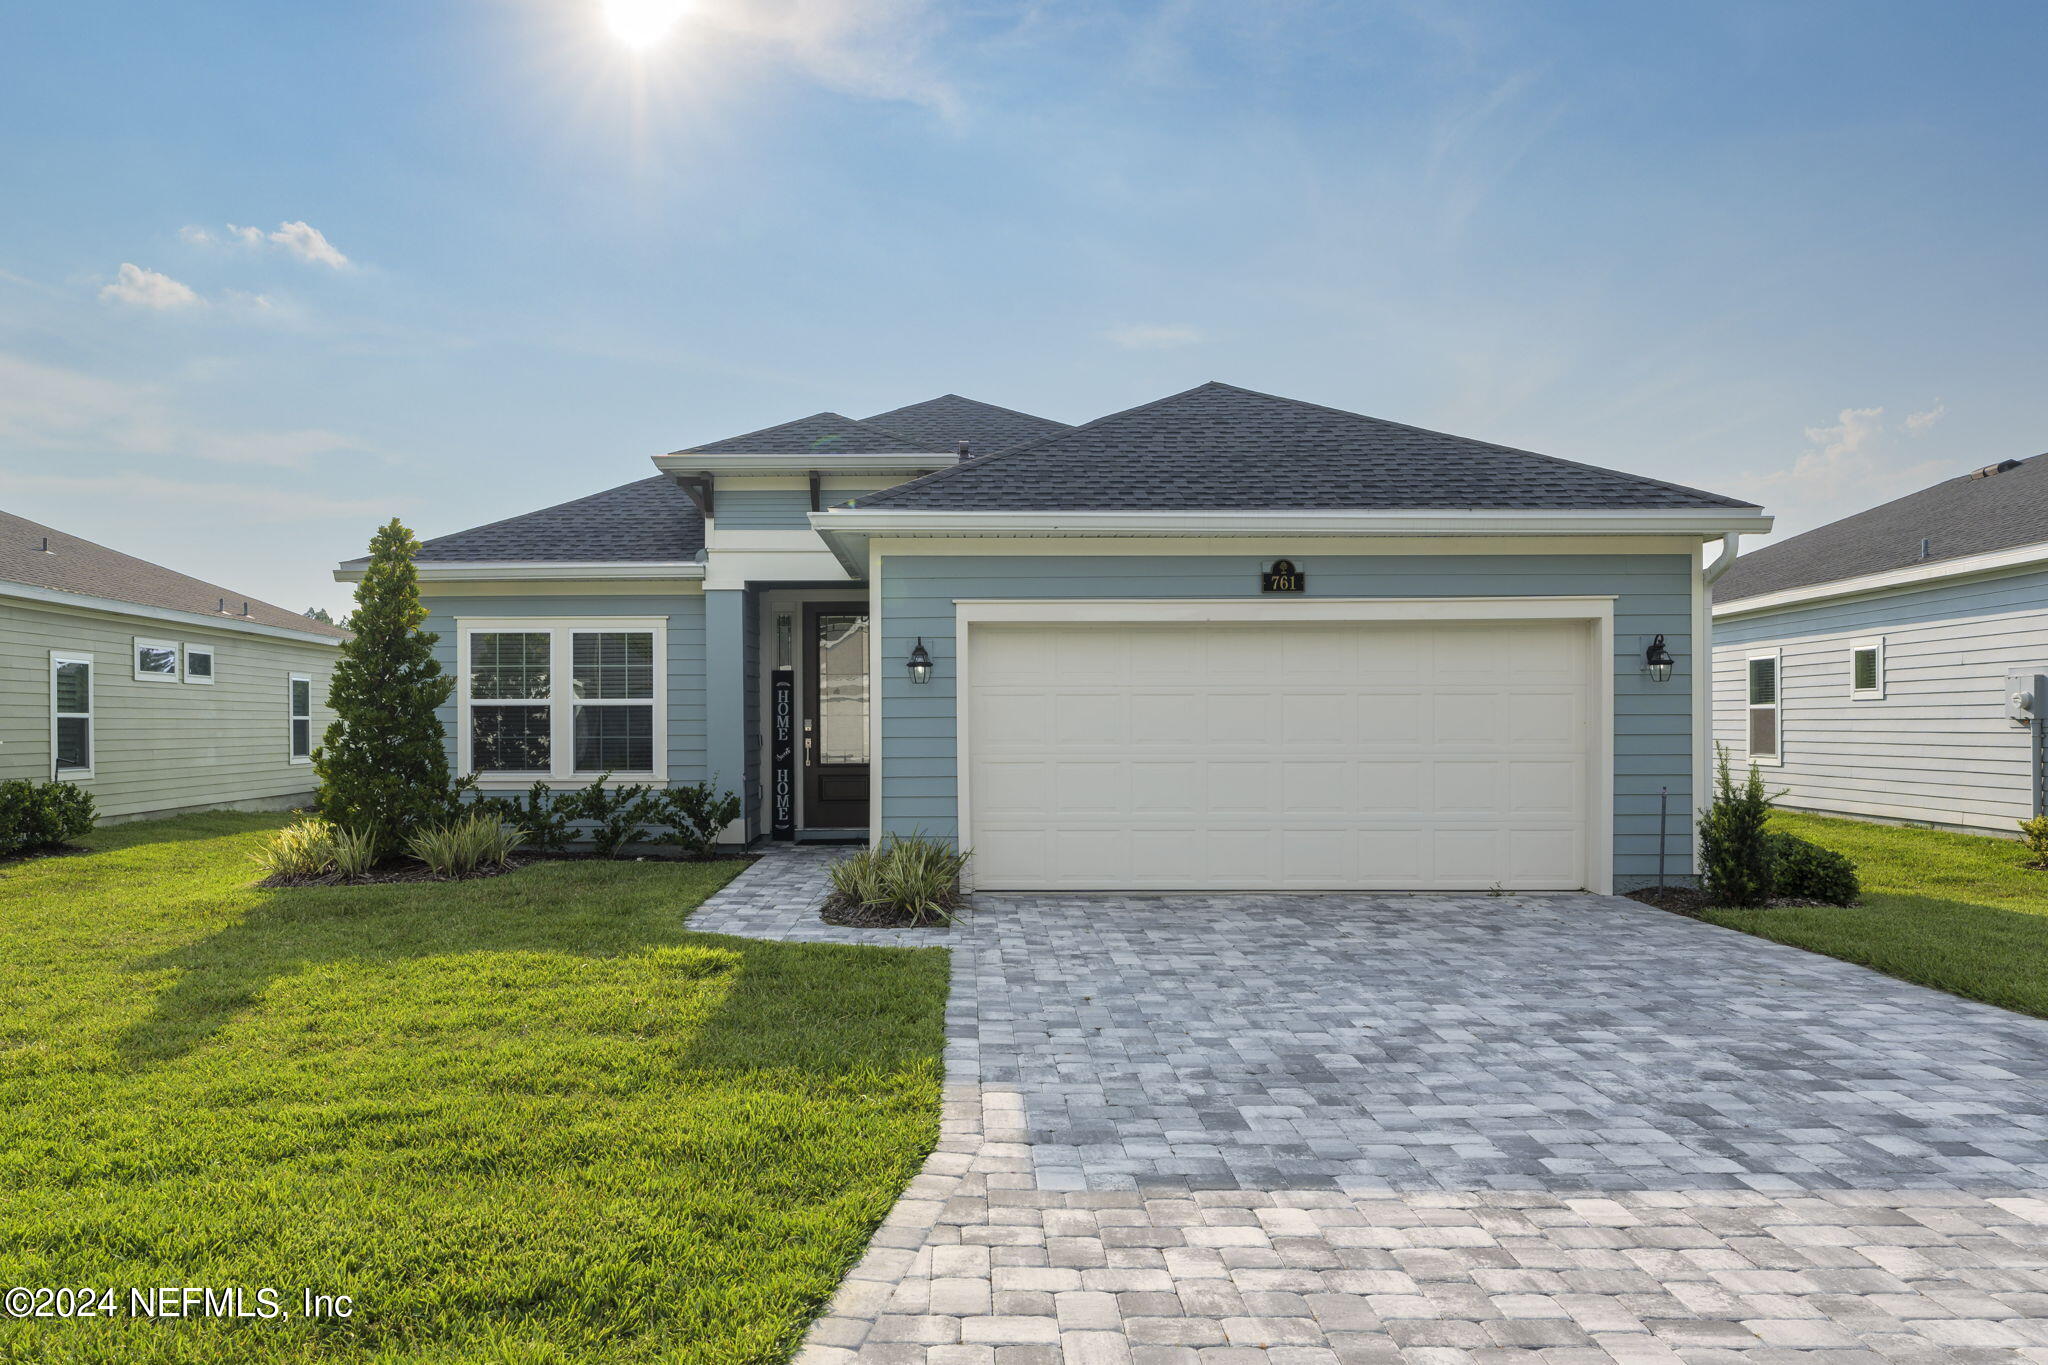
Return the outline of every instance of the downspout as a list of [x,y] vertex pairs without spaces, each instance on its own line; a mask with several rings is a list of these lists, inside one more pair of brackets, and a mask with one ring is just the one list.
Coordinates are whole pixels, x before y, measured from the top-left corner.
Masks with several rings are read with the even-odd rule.
[[1738,556],[1740,533],[1731,532],[1722,537],[1722,547],[1718,556],[1704,568],[1702,575],[1703,584],[1710,587],[1734,562]]

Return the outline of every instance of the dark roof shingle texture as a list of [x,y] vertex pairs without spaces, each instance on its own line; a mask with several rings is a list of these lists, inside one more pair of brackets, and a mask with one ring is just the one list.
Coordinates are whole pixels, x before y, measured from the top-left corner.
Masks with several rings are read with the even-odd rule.
[[997,454],[975,459],[859,500],[862,509],[1068,511],[1101,510],[1205,511],[1363,509],[1745,509],[1753,504],[1694,489],[1212,382]]
[[989,454],[1071,428],[1068,424],[950,394],[862,419],[863,423],[896,431],[923,443],[914,448],[934,448],[953,452],[964,441],[969,443],[971,455]]
[[[2048,454],[2019,461],[2013,468],[1983,477],[1964,475],[1761,548],[1739,558],[1714,585],[1715,602],[1726,603],[1749,597],[2048,541]],[[1921,558],[1921,540],[1930,541],[1928,556]]]
[[417,558],[421,562],[482,562],[505,561],[564,562],[692,561],[704,547],[703,520],[688,496],[667,475],[657,475],[562,504],[425,541]]
[[[348,632],[220,585],[206,582],[10,513],[0,512],[0,580],[56,591],[109,599],[134,605],[219,617],[225,623],[245,620],[268,626],[345,639]],[[219,609],[223,597],[229,608],[224,616]],[[242,603],[248,603],[249,616],[241,616]],[[40,548],[47,535],[50,553]]]
[[857,421],[832,412],[823,412],[783,424],[688,448],[674,453],[716,455],[743,454],[879,454],[951,451],[956,447],[936,442],[918,442],[904,433]]

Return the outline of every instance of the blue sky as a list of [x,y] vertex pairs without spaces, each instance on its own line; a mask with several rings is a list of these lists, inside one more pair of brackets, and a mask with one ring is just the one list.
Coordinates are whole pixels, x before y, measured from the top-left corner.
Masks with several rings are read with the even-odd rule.
[[858,416],[949,390],[1077,422],[1212,378],[1757,498],[1794,531],[1986,462],[2047,449],[2048,110],[2038,96],[2048,10],[2039,4],[1741,3],[922,3],[916,0],[696,0],[661,45],[637,56],[610,35],[595,0],[363,0],[345,5],[75,3],[11,8],[0,50],[0,506],[292,606],[344,604],[327,571],[392,513],[432,536],[645,476],[649,454],[831,408]]

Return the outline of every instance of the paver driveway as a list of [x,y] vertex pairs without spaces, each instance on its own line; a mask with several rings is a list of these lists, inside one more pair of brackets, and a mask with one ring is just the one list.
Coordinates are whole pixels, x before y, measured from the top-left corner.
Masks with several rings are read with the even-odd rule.
[[978,1040],[981,1082],[1023,1094],[1038,1173],[1059,1187],[1573,1189],[2048,1187],[2048,1024],[1919,988],[1852,966],[1613,898],[1278,897],[1058,898],[980,897],[971,939],[972,1015],[956,1021]]
[[938,937],[834,930],[815,920],[822,855],[768,858],[699,912],[692,927],[762,936],[946,943],[955,950],[944,1137],[809,1340],[805,1365],[1332,1365],[1402,1359],[1440,1365],[1538,1351],[1557,1361],[1783,1361],[2048,1361],[2048,1025],[1613,898],[980,897],[969,923]]

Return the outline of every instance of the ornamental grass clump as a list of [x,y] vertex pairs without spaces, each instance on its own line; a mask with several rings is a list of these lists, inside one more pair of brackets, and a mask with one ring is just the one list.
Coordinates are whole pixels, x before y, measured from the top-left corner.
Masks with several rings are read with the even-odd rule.
[[292,880],[304,880],[322,876],[334,871],[333,828],[326,820],[307,818],[284,827],[251,856],[269,877]]
[[408,851],[438,877],[456,879],[469,877],[508,866],[512,853],[525,843],[525,833],[502,823],[494,814],[479,812],[446,824],[426,827],[415,832],[408,841]]
[[917,927],[953,923],[959,899],[959,880],[969,855],[943,842],[920,835],[891,836],[880,847],[863,850],[833,865],[830,875],[840,909],[861,911],[865,919]]

